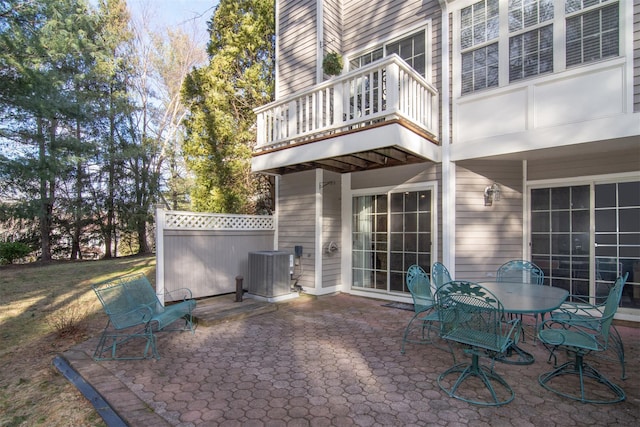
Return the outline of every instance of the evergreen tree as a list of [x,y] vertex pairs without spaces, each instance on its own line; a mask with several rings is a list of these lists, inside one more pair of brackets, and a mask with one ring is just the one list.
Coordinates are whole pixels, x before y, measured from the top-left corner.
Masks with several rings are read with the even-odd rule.
[[210,40],[208,46],[209,62],[207,66],[195,70],[187,77],[183,86],[183,98],[190,111],[185,121],[187,134],[183,149],[188,166],[195,176],[195,184],[191,194],[193,209],[200,211],[235,213],[253,213],[259,210],[257,199],[264,177],[251,176],[250,160],[255,141],[255,115],[252,109],[272,101],[274,74],[274,0],[221,0],[209,24]]
[[91,13],[83,0],[48,0],[37,2],[15,0],[2,3],[10,8],[0,15],[0,66],[2,70],[1,97],[2,126],[1,135],[13,144],[0,159],[0,174],[6,198],[16,199],[13,212],[27,218],[37,218],[41,244],[41,258],[45,261],[51,259],[53,245],[60,235],[54,233],[59,219],[56,213],[60,185],[73,174],[78,159],[84,156],[86,145],[81,143],[81,124],[87,121],[84,106],[84,94],[87,79],[93,67],[96,49],[96,15]]

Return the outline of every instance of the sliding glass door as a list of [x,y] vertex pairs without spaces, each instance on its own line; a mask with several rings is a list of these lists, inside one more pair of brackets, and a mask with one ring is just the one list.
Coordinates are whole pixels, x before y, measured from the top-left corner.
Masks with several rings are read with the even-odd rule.
[[352,242],[352,287],[364,290],[374,290],[386,292],[407,292],[404,278],[407,268],[413,264],[418,264],[428,271],[431,265],[432,241],[432,191],[428,189],[409,191],[391,191],[380,194],[365,195],[353,197]]
[[640,181],[602,182],[595,181],[578,185],[531,189],[531,243],[532,261],[544,269],[546,284],[567,289],[571,294],[594,297],[605,297],[611,285],[618,275],[630,273],[620,306],[640,308]]

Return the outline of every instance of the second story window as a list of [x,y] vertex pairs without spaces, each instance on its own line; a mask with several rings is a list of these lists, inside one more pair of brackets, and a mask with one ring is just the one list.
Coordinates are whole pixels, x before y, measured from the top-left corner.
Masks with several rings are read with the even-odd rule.
[[508,13],[509,17],[509,78],[510,82],[544,73],[553,71],[553,26],[549,23],[553,18],[553,0],[510,0]]
[[356,69],[362,67],[379,59],[383,57],[383,48],[379,48],[355,58],[350,61],[350,70]]
[[426,34],[424,29],[423,29],[404,38],[387,43],[383,47],[379,47],[367,53],[351,59],[349,63],[351,70],[357,69],[385,56],[396,54],[400,57],[417,72],[424,77],[426,77],[427,71],[427,63]]
[[387,44],[386,49],[386,55],[397,54],[411,66],[417,72],[424,77],[426,76],[426,61],[425,38],[425,34],[423,30],[418,33],[402,39],[398,41]]
[[566,43],[566,66],[572,66],[609,57],[619,56],[619,17],[618,4],[607,0],[567,0],[566,5],[567,18],[566,23],[567,32]]
[[461,10],[461,20],[460,43],[462,54],[462,93],[468,93],[490,87],[498,86],[499,69],[498,64],[498,45],[497,41],[499,34],[499,15],[498,0],[483,0]]
[[459,60],[460,93],[464,95],[517,82],[527,78],[564,71],[568,68],[620,55],[620,14],[621,0],[478,0],[472,3],[467,0],[457,14],[457,40],[455,44]]

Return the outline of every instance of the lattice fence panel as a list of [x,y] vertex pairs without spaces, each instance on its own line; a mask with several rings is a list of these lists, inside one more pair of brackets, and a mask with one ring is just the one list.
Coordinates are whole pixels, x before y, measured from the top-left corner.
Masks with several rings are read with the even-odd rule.
[[165,212],[165,229],[215,230],[275,230],[274,220],[272,216],[260,215],[237,215],[215,214],[208,214],[184,212]]

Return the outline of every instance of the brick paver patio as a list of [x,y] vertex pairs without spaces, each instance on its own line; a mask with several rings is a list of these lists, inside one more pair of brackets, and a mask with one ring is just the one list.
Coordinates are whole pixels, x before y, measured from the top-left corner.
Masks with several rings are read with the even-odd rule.
[[535,355],[536,363],[528,366],[496,364],[496,369],[517,392],[514,401],[502,407],[480,407],[448,397],[437,385],[437,376],[453,364],[451,354],[428,345],[407,345],[406,354],[399,353],[403,329],[413,312],[384,306],[382,301],[340,294],[315,298],[307,296],[278,304],[278,311],[198,328],[195,335],[184,333],[160,334],[159,341],[160,360],[94,362],[91,357],[97,339],[90,340],[65,354],[70,363],[107,401],[130,426],[350,426],[509,425],[528,426],[603,425],[636,426],[640,417],[640,329],[619,326],[625,344],[628,380],[620,380],[620,366],[615,362],[597,360],[595,364],[627,392],[627,401],[612,405],[584,404],[560,397],[545,390],[537,382],[538,375],[551,369],[545,348],[529,339],[521,347]]

